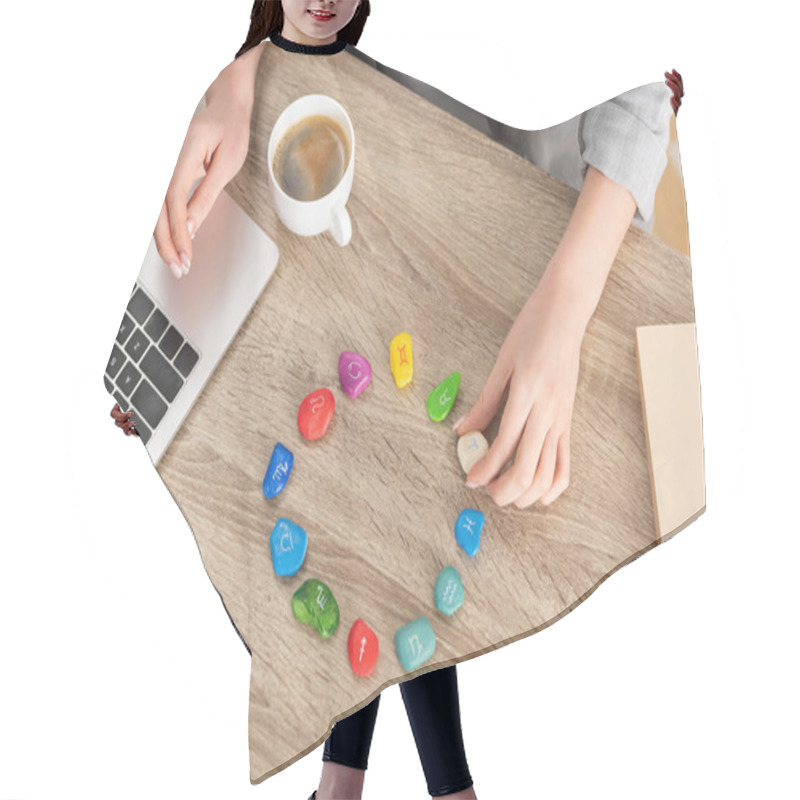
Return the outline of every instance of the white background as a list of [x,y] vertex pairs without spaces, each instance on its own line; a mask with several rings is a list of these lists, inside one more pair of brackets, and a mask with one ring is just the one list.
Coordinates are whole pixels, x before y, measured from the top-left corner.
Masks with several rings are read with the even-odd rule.
[[[563,621],[536,636],[459,666],[464,733],[476,788],[481,798],[780,798],[797,796],[797,637],[796,600],[797,302],[795,84],[788,56],[794,44],[782,4],[595,2],[376,1],[359,47],[380,61],[420,78],[486,113],[524,128],[546,127],[677,67],[687,91],[678,119],[689,220],[703,399],[708,511],[677,538],[617,573]],[[191,533],[140,444],[114,429],[101,376],[126,298],[141,264],[191,113],[204,90],[244,41],[251,1],[85,2],[3,3],[2,18],[2,377],[3,471],[0,541],[0,798],[306,798],[318,784],[320,750],[256,788],[249,785],[247,730],[249,660],[204,569]],[[425,785],[397,688],[383,694],[364,797],[425,798]]]

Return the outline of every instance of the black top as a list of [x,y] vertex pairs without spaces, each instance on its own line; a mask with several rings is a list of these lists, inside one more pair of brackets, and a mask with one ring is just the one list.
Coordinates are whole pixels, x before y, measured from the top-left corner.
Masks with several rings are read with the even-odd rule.
[[270,41],[277,46],[287,51],[292,52],[315,55],[328,55],[340,52],[347,46],[347,39],[337,35],[337,40],[333,43],[322,45],[312,45],[300,44],[287,39],[279,33],[275,33],[270,37]]

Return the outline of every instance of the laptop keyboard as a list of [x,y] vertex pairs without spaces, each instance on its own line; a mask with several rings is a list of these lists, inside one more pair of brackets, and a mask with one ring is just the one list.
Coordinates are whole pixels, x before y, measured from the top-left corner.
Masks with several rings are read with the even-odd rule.
[[137,282],[131,295],[105,371],[104,380],[105,387],[114,397],[123,411],[133,410],[136,429],[145,445],[161,421],[199,360],[198,353]]

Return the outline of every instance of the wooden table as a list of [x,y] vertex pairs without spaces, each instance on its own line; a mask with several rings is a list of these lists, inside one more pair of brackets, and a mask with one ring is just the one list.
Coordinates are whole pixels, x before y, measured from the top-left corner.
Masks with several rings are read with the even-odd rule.
[[[474,404],[514,319],[536,285],[568,222],[578,195],[527,161],[345,52],[314,58],[268,46],[258,69],[249,157],[227,190],[276,241],[281,254],[277,271],[157,469],[195,534],[205,566],[252,654],[249,725],[251,781],[257,784],[321,744],[335,721],[366,704],[388,685],[407,679],[393,651],[395,629],[424,614],[438,637],[435,655],[417,674],[470,658],[537,632],[569,613],[617,569],[657,544],[634,344],[636,326],[694,321],[690,260],[644,232],[630,228],[585,338],[573,420],[570,487],[551,507],[497,508],[486,493],[466,490],[450,423]],[[307,240],[286,231],[271,208],[266,161],[268,134],[280,111],[299,95],[329,93],[348,109],[356,131],[355,176],[349,209],[353,224],[352,242],[340,249],[327,234]],[[341,608],[340,628],[327,642],[292,617],[291,594],[312,575],[329,584]],[[294,578],[276,578],[269,555],[269,535],[278,516],[287,516],[307,530],[310,542],[306,563]],[[324,439],[304,441],[295,420],[303,396],[323,385],[334,392],[337,413]],[[380,656],[372,678],[354,677],[346,653],[347,633],[360,616],[379,634]],[[347,398],[339,384],[336,362],[344,349],[359,351],[373,364],[373,383],[358,400]],[[295,464],[287,490],[269,502],[261,493],[261,481],[276,439],[295,452]],[[436,611],[432,585],[446,564],[454,564],[463,579],[467,601],[453,618]],[[457,368],[462,374],[461,392],[447,422],[431,423],[425,411],[429,389]],[[389,370],[388,342],[404,330],[414,341],[415,373],[411,386],[397,390]],[[487,516],[479,553],[471,560],[455,543],[453,526],[460,509],[469,506]],[[497,430],[500,414],[485,433],[491,442]]]

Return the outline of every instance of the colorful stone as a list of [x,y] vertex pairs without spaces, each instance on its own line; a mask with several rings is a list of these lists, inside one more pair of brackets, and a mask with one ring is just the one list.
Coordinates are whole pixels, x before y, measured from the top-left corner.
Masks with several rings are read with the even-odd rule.
[[328,388],[321,388],[312,392],[305,397],[299,407],[297,421],[300,432],[307,440],[316,440],[320,438],[326,433],[334,413],[335,405],[334,396]]
[[285,517],[281,517],[275,524],[270,537],[270,547],[274,572],[280,576],[294,576],[302,566],[307,550],[308,537],[304,529]]
[[447,616],[452,616],[463,604],[465,596],[463,584],[459,574],[453,566],[446,566],[440,572],[435,583],[434,594],[436,607]]
[[410,336],[406,333],[400,333],[393,338],[390,345],[390,364],[392,373],[396,384],[398,388],[403,388],[411,382],[413,375],[413,362],[412,341]]
[[316,579],[308,579],[303,584],[294,594],[292,598],[292,611],[297,620],[316,629],[322,639],[328,639],[337,629],[339,621],[339,609],[332,592],[325,584]]
[[474,557],[479,548],[482,529],[486,518],[482,512],[473,509],[465,508],[459,515],[455,524],[455,537],[457,542],[470,557]]
[[420,667],[431,658],[435,651],[436,641],[435,635],[430,623],[426,617],[422,616],[395,631],[394,641],[397,657],[404,670],[412,671]]
[[351,351],[343,351],[340,355],[338,365],[340,380],[343,389],[350,398],[356,398],[369,386],[372,376],[371,366],[367,359],[359,354]]
[[278,441],[274,446],[262,484],[263,495],[267,498],[272,498],[278,495],[285,487],[290,475],[293,463],[293,453]]
[[472,467],[481,459],[485,456],[489,449],[489,445],[483,434],[479,431],[472,431],[460,436],[457,445],[457,452],[460,464],[465,474],[468,474]]
[[444,420],[450,412],[457,396],[460,384],[460,373],[456,371],[452,373],[429,393],[427,400],[427,406],[428,414],[431,420],[437,422]]
[[349,633],[347,646],[349,658],[352,670],[358,676],[367,677],[373,673],[377,661],[379,650],[379,645],[377,636],[361,618],[355,621]]

